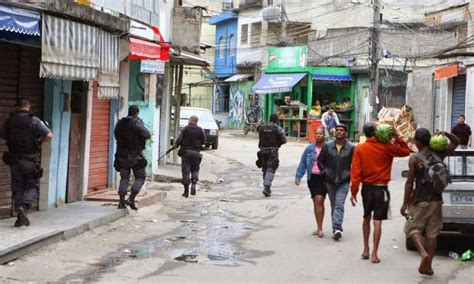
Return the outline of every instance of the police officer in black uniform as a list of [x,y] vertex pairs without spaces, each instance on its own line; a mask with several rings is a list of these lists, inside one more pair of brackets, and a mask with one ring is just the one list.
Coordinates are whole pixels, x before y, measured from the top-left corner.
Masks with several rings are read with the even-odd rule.
[[279,166],[279,157],[278,152],[280,147],[287,142],[287,139],[283,129],[277,125],[278,118],[276,114],[272,114],[268,123],[260,127],[259,132],[259,145],[260,150],[257,154],[258,159],[257,162],[257,166],[262,168],[263,173],[264,187],[263,194],[268,198],[271,194],[271,186],[276,171]]
[[39,191],[39,179],[42,175],[42,171],[38,157],[41,141],[52,139],[52,133],[44,123],[39,118],[34,116],[30,111],[31,106],[29,101],[24,98],[19,98],[16,106],[17,110],[5,121],[0,131],[0,138],[6,140],[8,151],[3,154],[3,161],[10,166],[11,172],[11,187],[17,219],[14,227],[29,226],[30,222],[27,215],[27,211],[31,207],[31,203],[38,197]]
[[196,184],[199,179],[200,164],[202,159],[202,154],[200,154],[201,146],[207,142],[202,128],[197,125],[198,121],[198,117],[193,115],[188,119],[188,125],[181,132],[174,144],[174,148],[180,147],[178,154],[182,159],[181,170],[182,168],[182,183],[184,186],[184,193],[181,195],[187,198],[189,195],[189,186],[191,183],[191,195],[196,195]]
[[[114,132],[117,143],[117,150],[115,157],[114,167],[120,174],[121,178],[118,192],[120,199],[118,207],[120,209],[126,208],[127,204],[132,210],[138,210],[135,203],[135,198],[145,183],[147,162],[143,155],[143,151],[145,148],[146,140],[151,138],[151,134],[139,117],[139,108],[133,104],[129,108],[127,117],[121,119],[117,124]],[[132,170],[135,180],[131,188],[131,193],[128,199],[125,200]]]

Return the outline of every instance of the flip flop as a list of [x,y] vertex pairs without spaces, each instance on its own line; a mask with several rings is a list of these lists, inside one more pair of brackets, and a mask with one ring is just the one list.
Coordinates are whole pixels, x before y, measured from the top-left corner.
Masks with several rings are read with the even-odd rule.
[[316,235],[320,238],[323,238],[324,236],[324,234],[321,230],[321,232]]
[[363,260],[368,260],[369,259],[369,255],[366,255],[362,254],[361,257]]

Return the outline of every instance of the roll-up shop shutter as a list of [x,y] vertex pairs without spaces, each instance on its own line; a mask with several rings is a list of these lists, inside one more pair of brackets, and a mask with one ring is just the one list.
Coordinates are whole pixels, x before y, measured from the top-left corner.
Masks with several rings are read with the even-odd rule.
[[460,114],[465,114],[466,96],[466,75],[461,75],[453,78],[453,90],[452,105],[451,128],[455,126],[458,122],[458,118]]
[[[29,99],[32,105],[32,112],[37,116],[42,118],[43,108],[43,98],[44,80],[38,77],[39,64],[41,56],[41,50],[34,48],[4,43],[0,43],[0,79],[0,126],[16,108],[14,107],[17,97],[25,97]],[[11,217],[12,211],[12,205],[10,183],[10,168],[0,161],[0,218],[6,218]],[[0,140],[0,152],[2,153],[7,150],[4,140]],[[37,206],[37,201],[32,205]]]
[[107,188],[108,184],[109,150],[109,138],[110,116],[110,100],[102,100],[98,98],[98,83],[94,81],[93,92],[92,126],[91,134],[90,153],[88,188],[88,193]]

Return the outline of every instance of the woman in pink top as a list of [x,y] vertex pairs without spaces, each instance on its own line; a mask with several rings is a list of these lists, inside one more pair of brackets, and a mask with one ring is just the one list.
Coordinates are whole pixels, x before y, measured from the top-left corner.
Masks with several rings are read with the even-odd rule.
[[314,211],[317,227],[316,231],[314,231],[312,235],[316,235],[321,238],[323,237],[323,230],[324,206],[324,202],[327,192],[324,178],[317,164],[317,160],[320,152],[325,142],[325,136],[323,128],[318,128],[315,132],[316,143],[307,146],[301,157],[299,165],[296,172],[295,181],[295,185],[299,186],[302,178],[306,173],[307,181],[314,207]]

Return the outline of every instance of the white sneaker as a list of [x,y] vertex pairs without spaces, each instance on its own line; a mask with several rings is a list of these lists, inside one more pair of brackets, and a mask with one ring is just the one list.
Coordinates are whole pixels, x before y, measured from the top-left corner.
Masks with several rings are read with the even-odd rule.
[[332,238],[337,241],[341,238],[342,238],[342,231],[338,230],[336,230],[333,234]]

